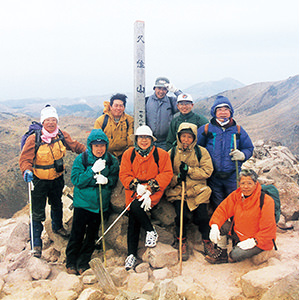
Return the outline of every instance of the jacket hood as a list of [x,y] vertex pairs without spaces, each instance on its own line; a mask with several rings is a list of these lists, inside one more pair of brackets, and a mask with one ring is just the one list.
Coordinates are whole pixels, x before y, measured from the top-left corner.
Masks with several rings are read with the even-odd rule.
[[93,129],[87,139],[87,147],[91,154],[92,152],[91,142],[95,141],[95,140],[99,139],[103,140],[107,142],[107,146],[106,149],[108,149],[109,143],[109,141],[106,135],[102,130],[103,129]]
[[212,117],[216,118],[215,111],[217,106],[223,104],[227,104],[231,111],[231,118],[233,117],[234,111],[234,110],[228,98],[223,96],[217,96],[217,97],[214,102],[213,106],[211,108],[211,113]]
[[193,134],[194,134],[195,138],[194,140],[188,148],[189,149],[193,149],[195,146],[197,142],[197,125],[190,123],[184,122],[180,124],[177,133],[177,144],[180,149],[183,149],[183,146],[179,138],[179,133],[184,130],[184,131],[189,132]]
[[108,101],[104,101],[103,104],[104,106],[103,113],[107,113],[110,112],[110,102]]

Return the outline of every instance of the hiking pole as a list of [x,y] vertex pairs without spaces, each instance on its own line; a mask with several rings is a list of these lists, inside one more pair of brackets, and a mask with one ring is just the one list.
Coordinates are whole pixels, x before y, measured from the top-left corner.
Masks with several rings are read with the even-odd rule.
[[[104,235],[104,221],[103,210],[102,193],[101,184],[99,184],[99,191],[100,205],[101,221],[101,229],[102,235],[103,237]],[[104,266],[107,267],[106,258],[106,252],[105,243],[104,236],[103,239],[102,243],[103,247],[103,252],[104,262]]]
[[33,191],[34,187],[32,181],[28,182],[28,190],[29,206],[30,222],[30,233],[31,239],[30,237],[31,242],[31,246],[32,252],[34,252],[34,248],[33,231],[33,226],[32,209],[32,202],[31,191]]
[[[239,161],[235,160],[236,175],[236,179],[237,189],[239,186],[239,179],[238,181],[239,177],[238,164],[238,162]],[[237,148],[236,141],[236,134],[233,135],[234,143],[234,150],[238,149]]]
[[117,222],[126,212],[132,203],[134,201],[131,201],[121,213],[114,221],[105,231],[101,237],[96,241],[96,244],[98,244],[104,237],[109,231]]
[[182,181],[182,190],[181,201],[180,218],[180,226],[179,243],[179,273],[181,276],[182,272],[182,244],[183,226],[183,212],[184,200],[185,188],[184,181]]

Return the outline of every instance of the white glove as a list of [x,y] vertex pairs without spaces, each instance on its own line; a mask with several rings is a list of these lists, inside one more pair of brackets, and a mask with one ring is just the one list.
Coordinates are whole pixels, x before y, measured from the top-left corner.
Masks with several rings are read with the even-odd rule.
[[217,244],[217,243],[220,239],[220,232],[217,224],[213,224],[212,223],[210,232],[209,236],[210,240],[215,244]]
[[101,174],[95,174],[94,178],[96,179],[96,183],[99,184],[104,185],[108,183],[108,181],[107,177],[106,177]]
[[142,201],[143,201],[141,205],[141,208],[143,208],[145,212],[149,211],[151,208],[151,197],[150,199],[151,192],[148,190],[147,190],[142,197],[137,200]]
[[232,150],[229,155],[232,156],[231,160],[234,161],[243,161],[245,160],[245,156],[243,152],[237,149],[236,150]]
[[166,87],[168,91],[174,93],[178,91],[178,90],[173,84],[169,83],[170,84],[165,84],[165,88]]
[[147,190],[146,186],[141,184],[137,184],[137,186],[136,191],[138,196],[140,196],[144,195]]
[[243,250],[246,250],[254,248],[256,246],[256,242],[255,242],[254,238],[249,238],[245,240],[238,243],[237,246]]
[[94,164],[91,169],[93,169],[91,170],[95,173],[98,173],[102,171],[105,167],[106,161],[100,158],[94,163]]

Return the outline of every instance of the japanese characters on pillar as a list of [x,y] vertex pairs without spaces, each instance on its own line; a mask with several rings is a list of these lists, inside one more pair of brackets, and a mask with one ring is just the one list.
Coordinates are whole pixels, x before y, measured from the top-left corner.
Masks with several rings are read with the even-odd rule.
[[140,126],[145,124],[145,46],[144,29],[145,25],[143,21],[136,21],[134,24],[134,125],[135,129]]

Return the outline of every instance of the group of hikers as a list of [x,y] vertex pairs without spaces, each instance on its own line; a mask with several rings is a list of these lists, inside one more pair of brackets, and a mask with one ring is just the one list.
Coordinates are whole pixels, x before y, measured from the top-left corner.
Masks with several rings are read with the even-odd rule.
[[[193,97],[177,89],[166,77],[157,77],[153,88],[154,93],[145,99],[146,125],[138,126],[134,133],[134,118],[125,112],[127,96],[123,94],[114,94],[109,101],[105,101],[103,114],[95,121],[94,127],[88,137],[86,146],[72,139],[68,133],[58,128],[59,120],[56,109],[49,105],[42,109],[40,120],[42,127],[40,135],[41,140],[37,148],[36,134],[28,136],[20,156],[19,163],[25,182],[33,183],[32,197],[32,236],[34,256],[41,257],[42,251],[42,242],[41,235],[45,218],[45,207],[47,199],[51,207],[51,219],[53,232],[67,238],[68,234],[62,223],[63,209],[61,197],[64,185],[64,168],[63,159],[67,149],[79,154],[74,161],[71,173],[71,180],[74,186],[73,204],[74,208],[72,227],[66,251],[66,262],[67,272],[71,274],[82,274],[88,267],[98,236],[100,223],[107,221],[110,213],[111,194],[119,178],[125,189],[126,208],[128,208],[127,255],[125,262],[126,271],[134,268],[137,263],[137,254],[141,229],[145,230],[145,247],[155,247],[158,240],[158,234],[151,222],[150,212],[164,197],[173,204],[175,211],[175,236],[172,246],[179,250],[183,260],[187,260],[189,256],[187,237],[187,227],[190,215],[201,233],[206,261],[213,264],[241,261],[263,251],[272,249],[276,234],[276,224],[274,216],[274,200],[266,194],[264,198],[264,206],[260,206],[261,187],[256,173],[249,169],[241,169],[242,164],[251,157],[254,148],[248,133],[233,120],[234,110],[228,98],[221,96],[217,96],[211,108],[212,119],[208,121],[204,116],[193,113]],[[228,237],[232,238],[232,250],[227,254]],[[168,92],[174,93],[175,97],[166,96]]]

